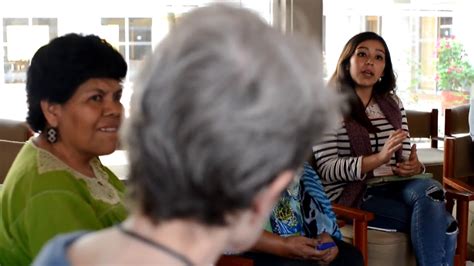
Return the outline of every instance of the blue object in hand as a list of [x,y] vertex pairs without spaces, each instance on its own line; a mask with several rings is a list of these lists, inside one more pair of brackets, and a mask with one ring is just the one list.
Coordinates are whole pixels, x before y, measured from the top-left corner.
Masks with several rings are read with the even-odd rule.
[[325,250],[333,247],[336,246],[335,242],[327,242],[319,244],[316,247],[317,250]]

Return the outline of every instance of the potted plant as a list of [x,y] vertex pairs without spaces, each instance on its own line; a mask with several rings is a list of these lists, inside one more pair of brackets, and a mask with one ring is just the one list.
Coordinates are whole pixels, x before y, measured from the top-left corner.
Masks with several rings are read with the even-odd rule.
[[443,109],[453,106],[459,105],[468,102],[469,98],[470,89],[474,82],[474,68],[469,61],[467,54],[461,42],[459,42],[454,36],[440,39],[437,46],[437,57],[436,66],[437,74],[436,76],[437,88],[441,93],[443,97]]

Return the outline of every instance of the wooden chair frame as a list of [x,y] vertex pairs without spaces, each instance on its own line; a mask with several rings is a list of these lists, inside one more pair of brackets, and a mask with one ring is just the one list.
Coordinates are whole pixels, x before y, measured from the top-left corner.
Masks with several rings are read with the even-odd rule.
[[421,162],[424,163],[428,172],[432,173],[435,179],[441,182],[442,178],[443,164],[443,150],[438,148],[439,142],[443,140],[438,134],[438,109],[433,109],[429,112],[410,110],[406,110],[406,114],[411,141],[416,144],[419,139],[429,141],[431,146],[425,147],[418,145],[418,157]]
[[248,258],[243,257],[236,255],[222,255],[216,263],[215,265],[218,266],[253,266],[254,264],[253,260]]
[[[374,218],[373,214],[369,212],[357,209],[347,207],[337,204],[333,203],[332,206],[334,211],[338,217],[352,220],[353,231],[353,235],[352,244],[361,251],[364,259],[364,265],[368,266],[367,230],[367,226],[368,222]],[[250,259],[238,256],[239,255],[222,255],[216,265],[219,266],[235,266],[239,265],[244,266],[252,266],[254,262]]]
[[[364,259],[364,265],[367,266],[368,264],[368,249],[367,232],[367,228],[368,222],[374,219],[373,213],[366,211],[358,209],[347,207],[336,203],[332,203],[333,210],[338,217],[344,219],[348,219],[352,221],[353,230],[353,234],[352,243],[355,247],[359,249]],[[316,163],[315,159],[313,155],[311,155],[307,162],[316,170]],[[343,222],[340,227],[344,226]]]
[[470,105],[466,104],[451,108],[445,109],[445,136],[452,136],[456,134],[469,133],[469,125],[468,120]]
[[5,119],[0,119],[0,139],[2,140],[21,141],[19,142],[27,141],[34,133],[29,127],[27,123],[22,121],[18,121]]
[[446,196],[448,209],[451,213],[456,200],[456,219],[458,222],[459,230],[456,254],[458,254],[461,263],[465,262],[467,255],[467,243],[469,206],[469,202],[474,200],[474,145],[470,136],[457,137],[447,136],[444,142],[444,157],[443,180],[444,186],[447,191]]
[[432,109],[431,112],[427,112],[411,110],[406,110],[406,115],[411,138],[424,138],[431,139],[431,148],[438,148],[438,141],[443,140],[438,135],[438,109]]
[[358,209],[352,208],[347,207],[339,204],[333,203],[332,206],[334,211],[338,217],[343,218],[351,219],[353,228],[353,235],[352,244],[360,250],[364,259],[364,265],[368,266],[368,243],[367,230],[368,222],[374,219],[374,214],[370,212]]
[[23,146],[24,142],[11,141],[7,140],[0,140],[0,160],[1,158],[0,167],[0,184],[3,184],[3,182],[9,170],[11,165],[16,157],[18,153]]

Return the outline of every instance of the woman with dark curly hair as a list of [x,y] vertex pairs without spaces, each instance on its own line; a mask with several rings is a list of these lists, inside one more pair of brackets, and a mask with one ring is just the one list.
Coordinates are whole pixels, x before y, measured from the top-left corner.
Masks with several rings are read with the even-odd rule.
[[97,230],[110,226],[126,218],[126,211],[122,202],[124,186],[112,172],[101,164],[98,156],[111,153],[116,149],[123,110],[120,100],[122,92],[121,82],[127,71],[126,63],[120,53],[104,40],[94,35],[84,36],[73,33],[57,38],[39,49],[32,59],[27,76],[28,124],[38,135],[27,142],[17,156],[5,180],[0,196],[2,210],[0,218],[0,265],[29,265],[46,241],[58,234],[81,229]]
[[416,145],[410,145],[406,113],[401,100],[395,95],[396,81],[389,50],[383,38],[374,32],[362,32],[352,37],[345,45],[330,83],[336,89],[349,95],[350,111],[343,118],[339,126],[326,136],[323,142],[313,147],[317,170],[321,177],[327,194],[332,201],[370,211],[375,214],[375,219],[368,225],[409,233],[416,257],[418,265],[452,265],[457,235],[457,225],[452,216],[445,209],[443,186],[432,178],[416,178],[368,187],[366,182],[374,177],[385,176],[413,177],[424,173],[426,167],[418,160]]

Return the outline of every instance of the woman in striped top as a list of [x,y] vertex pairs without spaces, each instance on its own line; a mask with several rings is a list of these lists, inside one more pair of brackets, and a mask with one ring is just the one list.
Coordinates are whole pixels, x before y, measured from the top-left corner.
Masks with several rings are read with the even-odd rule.
[[343,118],[340,127],[329,133],[321,143],[313,147],[318,172],[322,178],[325,189],[330,199],[339,203],[368,210],[375,214],[375,218],[370,225],[410,233],[418,265],[452,265],[457,234],[457,225],[452,216],[445,211],[444,196],[441,184],[433,179],[413,179],[409,181],[403,181],[367,188],[365,180],[375,176],[391,175],[410,176],[423,173],[425,168],[419,161],[417,157],[416,145],[410,146],[409,135],[405,111],[402,102],[395,94],[396,81],[388,48],[382,37],[372,32],[364,32],[354,36],[347,42],[339,59],[337,67],[330,81],[330,85],[347,95],[350,109]]

